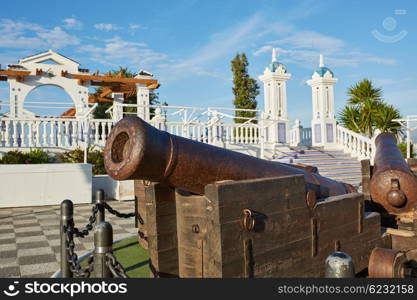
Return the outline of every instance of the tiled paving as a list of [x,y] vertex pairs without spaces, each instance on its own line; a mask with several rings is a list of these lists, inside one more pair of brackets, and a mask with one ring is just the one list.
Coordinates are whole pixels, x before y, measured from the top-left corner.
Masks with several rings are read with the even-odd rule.
[[[9,277],[50,277],[53,273],[59,269],[60,251],[59,218],[60,210],[60,206],[42,207],[6,208],[0,209],[0,278]],[[117,218],[106,211],[106,220],[113,224],[114,240],[121,239],[132,235],[137,234],[133,218],[127,219]],[[91,213],[91,205],[85,204],[74,206],[74,220],[76,228],[83,229]],[[75,250],[79,257],[93,249],[93,235],[91,232],[86,238],[74,238],[76,246]],[[134,211],[134,201],[110,201],[109,204],[115,209],[124,213],[129,213]]]

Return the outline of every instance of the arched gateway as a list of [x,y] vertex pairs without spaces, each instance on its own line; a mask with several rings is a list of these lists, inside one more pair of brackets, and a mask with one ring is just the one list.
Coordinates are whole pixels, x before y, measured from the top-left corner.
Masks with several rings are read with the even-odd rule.
[[[53,85],[61,88],[70,95],[75,107],[75,117],[84,117],[89,109],[89,95],[88,90],[90,86],[94,85],[110,87],[113,94],[123,94],[123,89],[129,86],[135,86],[138,96],[138,103],[145,105],[149,105],[149,89],[158,88],[158,83],[150,74],[140,75],[135,78],[117,78],[106,75],[90,74],[89,70],[80,68],[80,64],[73,60],[51,50],[28,57],[19,60],[18,64],[10,65],[7,70],[0,70],[0,80],[7,81],[10,87],[10,109],[7,115],[12,118],[33,117],[33,113],[24,109],[24,102],[27,95],[34,89],[40,86],[47,85]],[[115,100],[120,99],[120,95],[116,95]]]

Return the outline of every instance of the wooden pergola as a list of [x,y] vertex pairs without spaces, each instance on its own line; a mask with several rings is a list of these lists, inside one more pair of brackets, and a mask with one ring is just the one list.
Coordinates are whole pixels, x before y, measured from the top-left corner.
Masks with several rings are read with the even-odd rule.
[[[98,71],[91,75],[87,74],[72,74],[66,71],[62,71],[60,75],[67,78],[77,80],[79,85],[83,85],[88,84],[92,86],[102,86],[103,88],[101,93],[89,94],[88,101],[90,103],[105,102],[113,103],[113,98],[107,97],[113,93],[123,93],[125,98],[135,95],[137,94],[136,84],[145,84],[148,89],[152,90],[157,89],[160,85],[156,79],[131,78],[125,77],[120,73],[115,76],[112,76],[108,73],[100,76]],[[24,82],[26,77],[35,75],[38,76],[44,73],[44,70],[40,69],[36,69],[33,75],[31,71],[23,70],[8,69],[6,70],[0,69],[0,81],[7,81],[9,77],[13,77],[19,82]],[[75,108],[70,108],[60,116],[63,117],[74,117],[76,112]]]

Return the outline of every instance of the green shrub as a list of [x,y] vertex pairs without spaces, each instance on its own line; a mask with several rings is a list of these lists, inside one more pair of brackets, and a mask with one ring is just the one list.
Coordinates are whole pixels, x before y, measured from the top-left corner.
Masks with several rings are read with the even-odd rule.
[[[87,150],[87,162],[92,164],[92,171],[94,175],[99,175],[106,174],[104,165],[103,150],[96,150],[93,146],[89,146]],[[62,153],[63,154],[58,154],[58,157],[61,162],[68,163],[84,163],[84,150],[80,148],[76,148],[76,149]]]
[[28,152],[26,154],[26,163],[33,164],[49,163],[51,160],[46,152],[41,149],[37,148],[38,149],[32,149]]
[[[406,142],[402,142],[397,145],[399,148],[404,158],[407,158],[407,144]],[[411,144],[410,147],[410,155],[412,159],[415,156],[413,144]]]
[[[7,152],[0,160],[0,164],[31,164],[52,163],[55,161],[50,157],[49,157],[47,152],[46,152],[41,149],[32,149],[25,153],[21,151],[17,150]],[[88,163],[92,164],[92,171],[94,175],[106,174],[104,163],[103,151],[95,149],[92,145],[86,150],[88,151],[87,160]],[[84,150],[80,148],[76,148],[76,149],[59,154],[57,154],[57,162],[68,163],[84,163]]]
[[18,150],[13,150],[15,151],[10,151],[4,154],[2,158],[1,159],[1,163],[4,164],[22,164],[26,163],[26,155],[22,152]]
[[31,149],[30,151],[25,153],[21,151],[18,150],[10,151],[5,154],[4,155],[0,161],[1,164],[36,164],[49,163],[50,159],[47,153],[40,149]]

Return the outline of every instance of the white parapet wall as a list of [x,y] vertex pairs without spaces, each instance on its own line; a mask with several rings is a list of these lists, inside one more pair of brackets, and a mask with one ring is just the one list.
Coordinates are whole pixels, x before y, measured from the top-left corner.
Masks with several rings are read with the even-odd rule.
[[92,168],[91,164],[61,163],[63,164],[18,164],[0,165],[0,207],[44,206],[47,205],[59,205],[64,199],[69,199],[75,203],[91,203],[92,187]]
[[113,179],[107,175],[97,175],[92,177],[93,195],[99,189],[103,189],[105,194],[105,198],[109,200],[132,200],[135,198],[134,189],[134,180],[118,181]]

